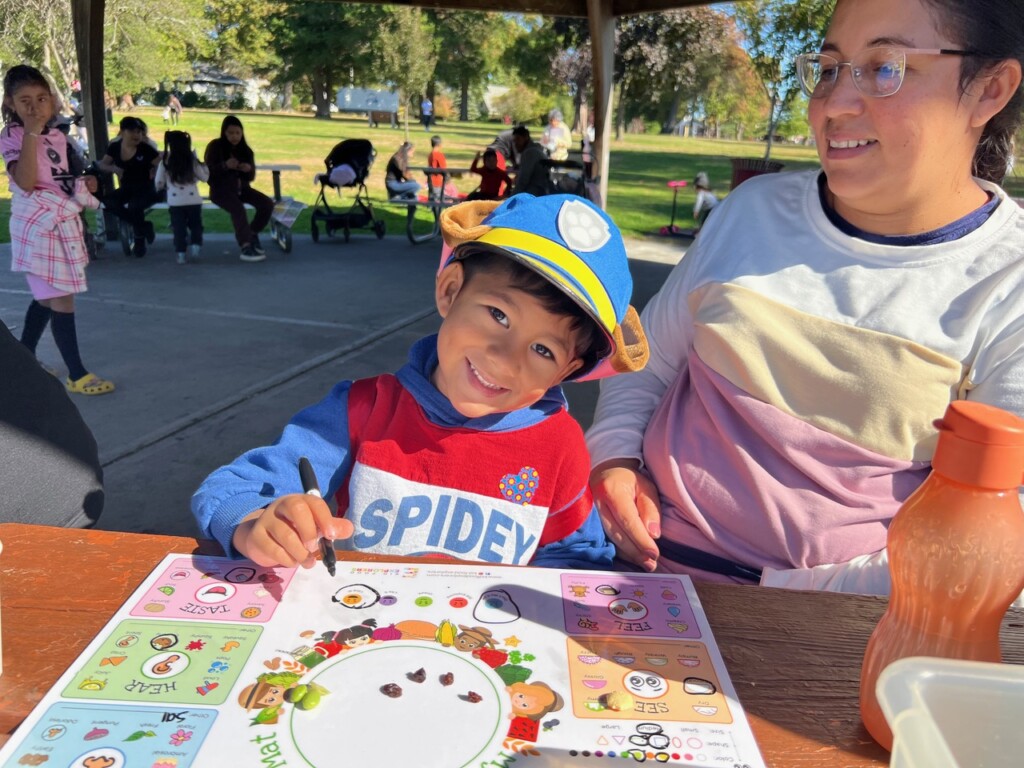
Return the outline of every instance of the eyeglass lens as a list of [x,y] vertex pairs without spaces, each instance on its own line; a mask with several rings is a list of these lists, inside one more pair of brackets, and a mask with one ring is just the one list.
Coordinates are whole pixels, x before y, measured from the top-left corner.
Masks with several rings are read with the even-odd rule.
[[805,94],[812,98],[821,98],[831,93],[837,81],[842,67],[849,66],[855,86],[865,95],[880,97],[891,95],[897,91],[902,83],[905,69],[905,56],[902,51],[886,48],[870,48],[859,53],[848,62],[841,62],[828,54],[805,54],[798,58],[798,74]]

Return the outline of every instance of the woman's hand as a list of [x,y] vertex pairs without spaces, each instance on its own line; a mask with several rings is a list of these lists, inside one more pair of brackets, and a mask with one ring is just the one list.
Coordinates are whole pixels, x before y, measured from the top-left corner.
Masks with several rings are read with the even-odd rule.
[[353,527],[350,521],[333,517],[325,501],[310,494],[291,494],[278,498],[264,509],[255,511],[242,520],[236,528],[232,538],[233,545],[242,555],[260,565],[267,566],[279,565],[287,567],[298,565],[308,568],[315,565],[319,539],[323,537],[330,539],[347,538],[352,535]]
[[639,471],[639,463],[635,460],[613,460],[602,464],[592,470],[590,478],[591,489],[605,530],[621,557],[649,571],[654,571],[660,553],[654,540],[660,537],[660,508],[658,491],[653,482]]
[[91,194],[96,195],[98,188],[98,184],[96,176],[92,175],[85,175],[84,178],[84,183],[86,188]]
[[224,164],[228,169],[235,170],[239,169],[240,163],[235,157],[231,157],[226,160]]
[[240,172],[245,173],[250,173],[253,169],[253,165],[246,163],[238,163],[237,168]]

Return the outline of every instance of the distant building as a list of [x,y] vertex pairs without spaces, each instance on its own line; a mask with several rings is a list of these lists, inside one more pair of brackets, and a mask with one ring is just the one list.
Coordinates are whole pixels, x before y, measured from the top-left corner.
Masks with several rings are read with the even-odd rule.
[[182,87],[214,101],[230,102],[240,95],[244,98],[246,108],[255,109],[261,105],[279,107],[281,98],[280,89],[270,88],[268,80],[251,78],[244,80],[224,72],[206,64],[195,64],[193,68],[193,76],[191,81],[182,82]]

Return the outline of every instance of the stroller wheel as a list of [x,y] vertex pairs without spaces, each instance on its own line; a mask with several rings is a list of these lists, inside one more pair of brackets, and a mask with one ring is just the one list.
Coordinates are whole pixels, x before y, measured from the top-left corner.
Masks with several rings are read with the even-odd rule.
[[119,222],[119,236],[121,243],[123,254],[127,257],[132,256],[132,245],[134,237],[133,229],[130,223],[122,219]]
[[319,230],[317,226],[315,221],[311,221],[311,236],[314,243],[319,242]]
[[292,248],[292,236],[291,229],[283,226],[278,228],[276,237],[278,244],[284,253],[290,253]]
[[374,223],[374,230],[378,239],[383,239],[385,235],[386,231],[386,222],[383,220],[379,220]]

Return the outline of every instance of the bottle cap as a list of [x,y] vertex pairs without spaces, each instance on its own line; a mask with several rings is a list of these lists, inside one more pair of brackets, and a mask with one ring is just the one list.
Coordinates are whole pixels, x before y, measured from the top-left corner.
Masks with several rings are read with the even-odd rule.
[[997,407],[972,401],[961,400],[950,403],[943,418],[935,423],[940,432],[932,466],[935,471],[957,482],[992,489],[1013,489],[1024,483],[1024,419]]

